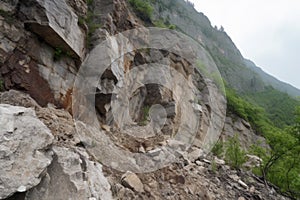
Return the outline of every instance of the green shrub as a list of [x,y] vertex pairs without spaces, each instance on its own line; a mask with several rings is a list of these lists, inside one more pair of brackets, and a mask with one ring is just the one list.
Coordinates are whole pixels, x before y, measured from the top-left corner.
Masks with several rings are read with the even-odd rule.
[[218,157],[221,158],[222,155],[224,150],[224,145],[222,141],[220,139],[214,146],[212,149],[213,156],[214,155]]
[[294,125],[287,128],[283,130],[277,129],[266,131],[264,135],[270,147],[266,149],[260,143],[252,145],[250,149],[250,153],[258,156],[263,159],[262,165],[258,168],[254,168],[253,172],[261,177],[277,186],[278,186],[279,190],[277,191],[283,193],[288,196],[292,199],[300,199],[300,175],[300,131],[300,107],[296,109],[295,115],[296,122]]
[[165,28],[169,29],[174,30],[176,29],[176,25],[172,24],[167,25],[163,20],[156,20],[158,21],[154,21],[153,24],[157,27],[161,28]]
[[237,169],[241,168],[242,164],[245,163],[246,159],[245,155],[246,155],[245,151],[241,149],[239,139],[237,134],[233,137],[228,139],[228,140],[226,143],[225,160],[227,164],[233,168]]
[[149,22],[151,22],[151,20],[154,8],[153,10],[153,8],[149,2],[145,0],[129,0],[130,5],[131,5],[138,16],[143,20]]
[[92,45],[92,39],[91,39],[93,35],[98,28],[101,28],[101,24],[99,23],[95,23],[95,15],[93,11],[93,0],[89,0],[87,1],[88,9],[87,13],[85,17],[80,16],[78,19],[78,25],[83,28],[87,27],[88,29],[86,39],[86,47],[90,49]]
[[174,30],[176,29],[176,25],[172,24],[171,23],[168,27],[169,29]]
[[300,105],[299,100],[297,100],[291,97],[287,94],[279,91],[270,86],[268,86],[263,90],[258,92],[252,93],[248,93],[248,94],[244,96],[249,102],[255,103],[265,109],[267,116],[273,123],[276,127],[283,128],[286,126],[290,126],[291,125],[295,122],[295,118],[293,115],[296,107]]
[[227,106],[227,110],[250,122],[251,125],[254,130],[260,134],[264,134],[268,132],[271,132],[279,130],[272,123],[267,116],[266,112],[263,108],[252,103],[251,103],[242,97],[238,96],[234,90],[227,87],[226,88]]
[[164,20],[156,20],[158,21],[154,21],[153,23],[156,27],[163,28],[167,28],[168,26],[162,21]]
[[261,141],[257,142],[256,144],[252,144],[250,147],[249,152],[250,154],[258,156],[259,158],[263,159],[265,158],[267,154],[267,150],[266,148],[261,145],[263,145]]
[[143,107],[142,112],[142,117],[140,123],[139,121],[139,125],[143,126],[147,125],[148,121],[149,114],[150,110],[150,106],[147,105]]
[[55,61],[59,60],[62,56],[64,54],[62,49],[60,47],[56,47],[54,53],[53,61],[54,60]]
[[293,126],[288,129],[284,131],[272,132],[267,134],[266,138],[271,148],[269,153],[264,159],[264,160],[261,172],[264,178],[276,185],[280,188],[280,191],[285,193],[290,196],[296,198],[294,199],[300,198],[300,161],[300,136],[299,134],[300,130],[295,126]]
[[79,23],[86,24],[88,28],[88,32],[86,38],[86,44],[88,48],[91,48],[92,44],[92,39],[91,39],[93,35],[98,28],[101,28],[101,24],[99,23],[95,23],[94,21],[95,15],[93,11],[92,4],[93,4],[93,0],[90,0],[88,4],[88,11],[86,17],[84,18],[79,19]]
[[70,52],[66,51],[65,51],[60,47],[56,47],[54,52],[53,59],[55,61],[59,61],[57,60],[61,59],[62,56],[65,56],[72,57],[72,54]]
[[85,23],[85,18],[81,17],[79,17],[78,20],[78,24],[80,27],[84,27]]
[[213,159],[211,162],[211,169],[213,173],[216,173],[218,168],[215,160]]
[[92,6],[93,4],[93,0],[87,0],[87,4],[88,6]]
[[4,83],[2,79],[0,79],[0,91],[4,91]]

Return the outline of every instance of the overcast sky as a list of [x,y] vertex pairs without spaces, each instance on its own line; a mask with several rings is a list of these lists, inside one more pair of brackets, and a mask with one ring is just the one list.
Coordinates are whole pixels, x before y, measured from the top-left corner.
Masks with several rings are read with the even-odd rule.
[[204,13],[210,20],[212,25],[223,26],[225,30],[239,49],[245,58],[249,58],[265,71],[279,79],[300,88],[300,0],[189,0],[194,3],[197,10]]

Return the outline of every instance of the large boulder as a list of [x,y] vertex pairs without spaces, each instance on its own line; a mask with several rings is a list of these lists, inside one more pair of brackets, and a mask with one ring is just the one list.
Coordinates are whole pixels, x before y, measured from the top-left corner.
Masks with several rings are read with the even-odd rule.
[[21,12],[29,19],[25,24],[29,29],[43,38],[46,42],[55,47],[59,48],[72,56],[76,58],[82,59],[84,55],[85,41],[85,36],[83,32],[80,28],[78,24],[78,16],[74,13],[72,9],[65,1],[57,0],[30,0],[23,3],[21,7]]
[[53,137],[49,129],[37,118],[33,109],[16,106],[13,106],[5,104],[0,104],[0,181],[0,199],[6,198],[16,192],[23,192],[39,184],[43,173],[52,160],[51,151],[49,151],[49,147],[52,143]]
[[25,199],[32,200],[54,200],[63,199],[82,200],[87,199],[91,200],[102,199],[109,200],[113,198],[110,190],[110,186],[106,178],[104,177],[101,164],[89,160],[87,153],[82,149],[74,149],[62,147],[52,147],[55,154],[53,162],[47,170],[47,173],[39,185],[28,192]]

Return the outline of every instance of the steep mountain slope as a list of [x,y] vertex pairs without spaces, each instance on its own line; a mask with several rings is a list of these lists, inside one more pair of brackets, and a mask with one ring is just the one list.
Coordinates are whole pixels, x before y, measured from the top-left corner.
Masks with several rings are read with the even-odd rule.
[[198,13],[191,4],[187,3],[183,0],[155,0],[154,7],[155,8],[153,20],[161,20],[168,24],[168,23],[173,24],[180,30],[191,36],[196,40],[204,45],[213,57],[218,66],[220,71],[222,74],[225,81],[233,88],[240,92],[250,92],[263,90],[265,86],[271,85],[271,86],[280,91],[295,97],[300,95],[300,90],[292,86],[278,80],[259,69],[254,63],[246,59],[244,59],[240,52],[234,44],[231,39],[222,28],[212,27],[208,18],[202,13]]
[[252,61],[245,59],[245,63],[247,67],[248,67],[255,72],[260,75],[266,85],[270,85],[276,89],[280,91],[288,94],[293,97],[297,97],[300,96],[300,90],[297,88],[291,85],[281,81],[263,71],[261,68],[256,66]]
[[[227,34],[222,28],[212,27],[212,26],[208,18],[202,13],[197,12],[194,8],[192,4],[183,0],[157,0],[153,1],[149,1],[152,5],[154,9],[152,20],[154,23],[159,22],[168,25],[175,25],[178,30],[183,32],[192,37],[201,44],[210,54],[218,67],[224,81],[227,86],[236,90],[239,95],[242,95],[251,102],[265,109],[268,115],[275,126],[282,127],[289,125],[294,122],[293,113],[295,106],[300,105],[298,101],[293,99],[300,95],[300,90],[290,85],[280,81],[256,67],[254,63],[244,58],[229,36]],[[267,106],[265,102],[259,100],[261,94],[265,94],[265,97],[270,101]],[[276,90],[275,92],[269,92],[270,86]],[[276,101],[276,105],[270,106],[273,100]],[[282,96],[281,101],[277,101],[278,96]],[[289,94],[293,98],[288,97]],[[284,116],[280,115],[284,112]],[[289,118],[287,121],[286,115]]]
[[[260,166],[261,158],[251,155],[244,155],[246,163],[242,166],[247,170],[238,170],[233,166],[229,167],[224,161],[206,153],[206,145],[211,147],[216,141],[205,140],[223,131],[221,139],[226,139],[238,133],[243,149],[258,141],[265,142],[264,138],[254,133],[251,122],[260,120],[259,109],[233,95],[229,104],[239,112],[227,112],[219,106],[225,104],[225,98],[212,81],[214,77],[204,78],[196,64],[190,64],[200,59],[211,68],[216,67],[215,62],[222,64],[225,58],[233,65],[232,69],[227,68],[228,77],[238,69],[246,74],[250,73],[249,69],[241,68],[243,61],[240,54],[231,41],[221,39],[229,37],[222,31],[213,31],[207,18],[199,18],[199,39],[203,40],[200,48],[194,51],[192,43],[179,43],[181,37],[166,37],[167,31],[159,30],[151,44],[163,42],[174,45],[166,50],[159,48],[137,48],[150,41],[151,35],[144,25],[152,25],[152,21],[146,13],[153,10],[141,0],[138,4],[148,12],[133,12],[128,5],[136,0],[2,0],[0,4],[0,80],[4,83],[0,97],[0,199],[38,200],[61,199],[83,200],[138,199],[220,199],[224,200],[239,199],[289,199],[276,192],[273,186],[265,188],[265,181],[251,172],[252,167]],[[168,8],[186,10],[184,1],[164,1],[169,3]],[[213,51],[216,44],[229,48],[225,51],[217,50],[213,60],[208,51]],[[248,86],[251,91],[260,89],[259,83],[254,81],[254,86]],[[170,84],[148,83],[149,77],[160,83],[165,81]],[[178,18],[174,14],[173,19],[183,23],[188,21]],[[166,66],[155,68],[155,63],[162,63]],[[242,84],[245,88],[249,82],[248,78]],[[182,54],[176,54],[171,50],[179,50]],[[133,83],[134,92],[127,84]],[[147,73],[149,69],[154,69],[154,73]],[[238,76],[235,81],[244,81]],[[142,15],[141,19],[136,18],[137,14]],[[127,124],[119,124],[119,119]],[[118,41],[115,36],[117,33],[120,37]],[[216,40],[209,40],[213,35]],[[165,161],[173,161],[165,165]]]

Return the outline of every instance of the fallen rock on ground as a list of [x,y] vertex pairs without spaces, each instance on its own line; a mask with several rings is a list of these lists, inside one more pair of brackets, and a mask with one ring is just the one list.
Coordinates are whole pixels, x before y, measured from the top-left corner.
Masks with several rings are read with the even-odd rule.
[[52,160],[51,152],[49,148],[53,141],[53,137],[49,129],[37,118],[33,109],[16,106],[13,106],[5,104],[0,104],[0,180],[0,199],[6,198],[16,192],[23,192],[39,184],[41,180],[42,174],[51,162]]
[[88,155],[83,149],[73,149],[55,146],[53,150],[55,154],[52,164],[48,167],[47,172],[42,181],[39,185],[28,192],[25,199],[30,200],[47,200],[70,199],[74,200],[95,199],[103,199],[108,200],[112,199],[109,183],[102,173],[102,167],[99,163],[89,160]]
[[144,188],[143,184],[137,175],[133,173],[128,171],[128,172],[125,173],[122,177],[121,181],[124,186],[134,190],[134,191],[139,192],[144,192]]

